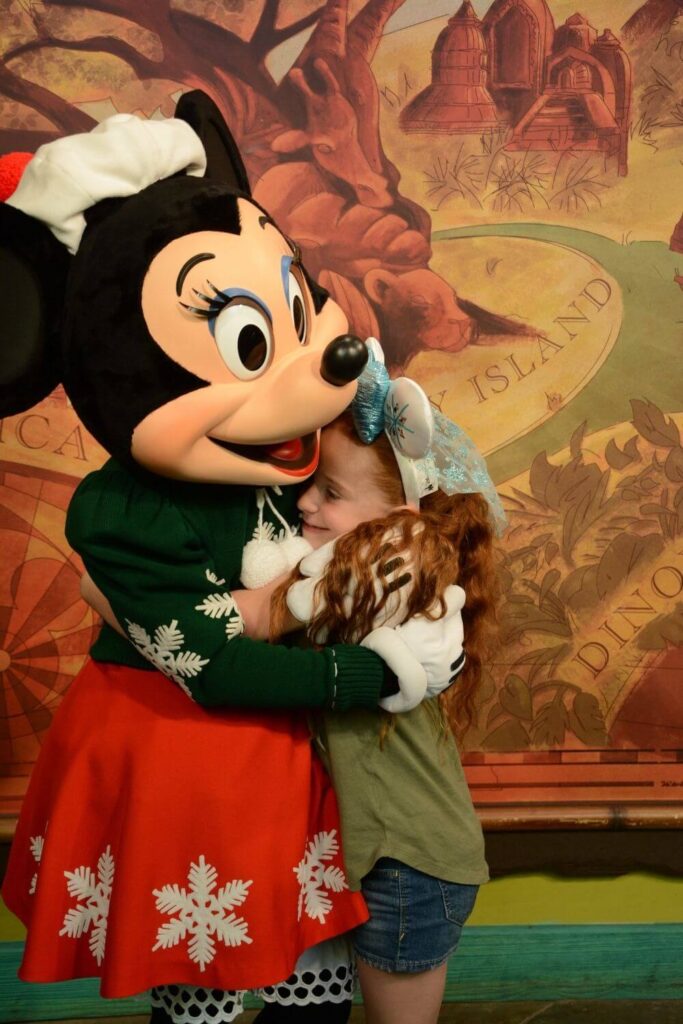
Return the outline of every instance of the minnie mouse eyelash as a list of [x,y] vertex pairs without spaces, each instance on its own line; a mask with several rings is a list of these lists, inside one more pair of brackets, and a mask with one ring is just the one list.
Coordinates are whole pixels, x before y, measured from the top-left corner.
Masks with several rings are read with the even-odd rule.
[[211,297],[193,288],[192,292],[200,299],[208,303],[208,307],[200,307],[188,304],[178,300],[181,307],[192,315],[207,320],[212,334],[214,330],[214,322],[222,311],[236,302],[252,306],[260,311],[272,326],[273,320],[272,313],[262,298],[246,289],[233,288],[219,289],[206,278],[206,284],[215,294]]
[[205,284],[215,293],[212,297],[208,296],[194,288],[191,289],[194,295],[201,300],[209,304],[208,308],[198,307],[193,306],[178,300],[180,306],[193,315],[208,319],[215,317],[232,300],[207,279]]
[[287,236],[283,236],[293,252],[292,264],[302,267],[302,251],[299,245]]
[[[209,280],[205,278],[205,284],[214,292],[214,296],[209,296],[195,288],[190,289],[193,294],[202,301],[208,303],[208,307],[198,307],[184,302],[178,298],[178,304],[185,310],[194,316],[206,319],[214,319],[233,299],[235,295],[229,295],[219,289]],[[298,267],[306,277],[302,262],[302,255],[300,247],[296,243],[291,242],[293,253],[290,266]]]

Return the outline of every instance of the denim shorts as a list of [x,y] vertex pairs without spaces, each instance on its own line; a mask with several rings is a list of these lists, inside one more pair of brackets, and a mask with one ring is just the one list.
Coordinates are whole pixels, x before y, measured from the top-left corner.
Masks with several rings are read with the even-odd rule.
[[381,858],[362,880],[362,892],[371,915],[369,921],[355,929],[352,935],[355,953],[359,959],[378,969],[394,973],[415,973],[435,968],[443,964],[457,946],[463,926],[473,909],[479,886],[454,883],[441,880],[391,858]]

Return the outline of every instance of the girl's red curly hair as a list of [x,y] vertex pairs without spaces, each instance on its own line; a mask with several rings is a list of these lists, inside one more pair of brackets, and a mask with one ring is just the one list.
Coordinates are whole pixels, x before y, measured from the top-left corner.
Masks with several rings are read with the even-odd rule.
[[[457,736],[463,734],[475,718],[475,694],[494,640],[498,591],[493,538],[487,503],[480,494],[457,494],[449,496],[439,491],[422,498],[419,512],[406,507],[399,469],[389,441],[383,433],[370,446],[376,457],[375,481],[394,510],[388,516],[363,523],[337,540],[333,557],[315,593],[322,609],[306,627],[309,637],[326,636],[328,642],[357,642],[374,628],[404,573],[397,557],[412,578],[404,619],[420,614],[436,619],[444,614],[443,594],[449,585],[457,582],[467,593],[462,613],[466,662],[456,684],[440,696],[441,709]],[[273,637],[281,632],[286,612],[286,590],[300,575],[297,568],[273,595],[271,620]],[[351,414],[347,411],[326,430],[340,430],[354,445],[365,448],[356,433]],[[378,594],[377,580],[387,580]]]

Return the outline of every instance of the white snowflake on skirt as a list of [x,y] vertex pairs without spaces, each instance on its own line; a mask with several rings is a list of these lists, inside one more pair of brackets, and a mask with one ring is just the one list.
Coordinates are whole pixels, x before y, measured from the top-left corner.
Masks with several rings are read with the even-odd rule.
[[[39,866],[42,858],[45,836],[35,836],[30,838],[30,847],[31,853],[37,865]],[[35,894],[37,888],[38,872],[37,869],[32,877],[29,889],[29,895]]]
[[159,927],[153,951],[171,948],[190,935],[188,953],[190,960],[199,965],[201,972],[216,956],[215,936],[227,946],[232,947],[253,941],[248,935],[248,924],[245,919],[228,912],[245,901],[252,881],[233,880],[215,892],[218,877],[216,868],[206,862],[204,855],[200,855],[198,863],[192,863],[188,874],[189,892],[176,884],[169,884],[153,891],[158,912],[176,916]]
[[80,901],[75,908],[70,909],[65,916],[59,935],[77,939],[89,931],[89,948],[98,965],[102,963],[105,951],[107,923],[115,866],[110,847],[108,845],[97,864],[97,878],[90,867],[81,866],[72,871],[64,871],[69,895]]
[[340,892],[348,888],[344,873],[340,867],[329,865],[325,867],[325,862],[331,861],[340,850],[335,830],[318,832],[312,840],[308,841],[305,856],[293,870],[301,887],[298,904],[298,917],[300,921],[304,911],[310,917],[323,923],[332,906],[332,901],[327,892]]

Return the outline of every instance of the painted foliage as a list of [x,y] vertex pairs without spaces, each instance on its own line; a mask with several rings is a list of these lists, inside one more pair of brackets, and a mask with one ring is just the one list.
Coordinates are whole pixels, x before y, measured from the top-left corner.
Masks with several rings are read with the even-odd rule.
[[[393,374],[410,370],[438,407],[469,431],[488,458],[511,521],[499,551],[503,589],[500,655],[486,672],[475,724],[466,738],[468,774],[479,806],[490,821],[607,819],[614,808],[636,822],[681,818],[683,699],[675,682],[683,668],[683,392],[680,373],[683,254],[681,195],[683,123],[683,4],[678,0],[598,0],[579,12],[571,0],[292,0],[148,0],[144,5],[127,0],[1,0],[3,62],[0,71],[0,149],[32,151],[49,138],[90,128],[117,110],[169,117],[181,92],[202,87],[220,104],[244,155],[257,198],[304,250],[307,266],[346,308],[356,333],[381,337]],[[64,511],[75,482],[104,459],[59,390],[34,410],[2,422],[0,661],[3,688],[0,715],[1,796],[8,814],[15,812],[52,711],[85,657],[95,622],[78,597],[77,566],[63,539]]]

